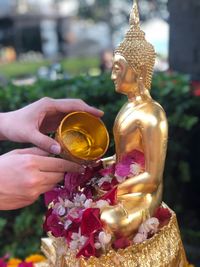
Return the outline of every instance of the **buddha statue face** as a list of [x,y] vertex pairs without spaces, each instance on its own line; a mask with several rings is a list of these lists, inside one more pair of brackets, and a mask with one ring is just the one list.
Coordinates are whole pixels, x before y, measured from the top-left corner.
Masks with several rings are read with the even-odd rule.
[[117,53],[115,53],[113,62],[113,66],[112,73],[111,77],[115,85],[115,89],[117,93],[118,92],[127,95],[136,93],[138,90],[138,75],[136,71],[131,67],[129,65],[126,59],[121,54]]

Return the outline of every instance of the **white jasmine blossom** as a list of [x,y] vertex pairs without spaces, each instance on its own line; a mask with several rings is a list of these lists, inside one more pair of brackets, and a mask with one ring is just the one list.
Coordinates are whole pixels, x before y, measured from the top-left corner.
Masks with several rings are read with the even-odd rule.
[[103,249],[105,250],[107,244],[108,245],[110,242],[112,237],[111,234],[107,233],[103,231],[101,232],[100,232],[98,237],[99,241],[100,244]]
[[74,198],[74,203],[75,207],[83,207],[84,203],[86,200],[87,199],[85,195],[84,194],[78,195],[80,194],[76,194],[76,196]]
[[72,217],[74,219],[80,218],[79,217],[79,210],[77,208],[73,208],[69,210],[68,215]]
[[136,163],[134,163],[130,165],[130,170],[131,174],[135,175],[139,175],[137,174],[141,173],[142,169],[140,164]]
[[71,235],[72,241],[70,242],[70,246],[69,246],[71,250],[77,250],[82,248],[88,239],[87,237],[83,236],[81,236],[80,230],[80,228],[78,233],[72,233],[72,237]]
[[107,206],[109,206],[109,202],[105,200],[98,200],[96,203],[96,207],[100,209],[102,209]]
[[111,183],[113,178],[107,175],[99,179],[98,184],[99,187],[101,187],[105,181],[106,182]]
[[53,208],[53,212],[57,215],[60,216],[64,216],[66,212],[65,205],[64,206],[64,201],[63,199],[59,197],[58,200],[60,201],[56,203]]
[[159,224],[159,220],[157,218],[153,217],[152,217],[141,224],[138,230],[138,233],[144,234],[148,235],[149,233],[151,234],[155,234],[158,230]]
[[72,221],[70,220],[66,220],[64,223],[64,229],[67,230],[72,223]]
[[87,199],[84,204],[84,206],[87,210],[87,208],[91,208],[93,205],[94,204],[92,199]]
[[97,250],[101,248],[101,244],[98,242],[97,241],[94,245]]
[[136,244],[144,242],[146,239],[147,241],[147,234],[143,233],[137,233],[135,237],[133,238],[133,242]]
[[64,203],[64,204],[66,208],[70,208],[74,207],[74,203],[67,199],[66,199]]

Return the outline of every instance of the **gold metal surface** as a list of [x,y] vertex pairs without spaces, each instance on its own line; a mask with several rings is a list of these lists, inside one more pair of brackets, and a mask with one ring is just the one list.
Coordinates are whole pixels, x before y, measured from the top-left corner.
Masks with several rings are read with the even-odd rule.
[[[163,109],[157,102],[153,100],[148,89],[150,89],[151,79],[155,57],[154,47],[145,40],[144,32],[140,31],[138,9],[135,1],[130,20],[130,28],[124,40],[115,51],[112,75],[111,77],[115,84],[115,88],[117,92],[127,95],[128,100],[119,112],[114,123],[114,134],[116,154],[116,159],[118,163],[127,153],[136,150],[143,152],[145,157],[145,169],[143,173],[128,179],[124,182],[118,185],[118,204],[113,207],[110,206],[104,209],[100,218],[104,221],[111,232],[121,234],[124,236],[131,236],[138,228],[142,221],[151,216],[160,204],[162,199],[163,175],[166,153],[168,134],[168,125],[165,113]],[[107,159],[106,164],[110,164]]]
[[85,163],[96,160],[102,157],[106,151],[108,147],[109,143],[109,136],[106,128],[102,121],[98,118],[88,113],[84,112],[74,112],[67,115],[62,121],[58,129],[56,137],[57,141],[61,144],[62,148],[62,156],[67,159],[70,159],[76,162],[81,163]]
[[[61,260],[59,261],[55,259],[49,262],[49,267],[116,267],[181,267],[190,267],[186,259],[185,254],[180,235],[175,213],[172,211],[172,216],[169,223],[165,226],[156,234],[150,239],[140,244],[136,244],[129,247],[125,249],[116,251],[113,250],[104,255],[99,258],[91,257],[87,260],[82,258],[78,259],[73,255],[70,254],[68,250],[66,250],[61,259],[59,255],[56,256]],[[56,248],[61,247],[59,239],[52,239],[52,243]],[[45,254],[47,258],[49,254]],[[56,266],[53,262],[57,262]]]

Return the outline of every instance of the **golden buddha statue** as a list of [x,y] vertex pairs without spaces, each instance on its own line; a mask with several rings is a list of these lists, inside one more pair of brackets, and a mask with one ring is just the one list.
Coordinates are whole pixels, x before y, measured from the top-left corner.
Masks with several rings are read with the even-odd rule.
[[[152,98],[150,94],[151,82],[155,58],[155,52],[153,46],[146,41],[144,32],[140,28],[137,4],[135,1],[130,20],[130,28],[124,40],[115,51],[112,74],[112,79],[115,84],[115,90],[120,93],[127,95],[128,101],[119,112],[114,123],[114,135],[116,151],[116,161],[118,162],[127,154],[135,150],[143,151],[145,158],[145,167],[144,172],[136,176],[132,177],[118,185],[117,191],[118,201],[119,204],[113,207],[111,205],[102,211],[101,218],[106,224],[112,232],[116,232],[126,236],[134,233],[142,222],[153,214],[156,208],[160,205],[162,198],[163,176],[167,144],[168,130],[168,126],[166,116],[162,107],[156,102]],[[114,160],[110,159],[105,159],[103,163],[108,164]]]
[[[129,177],[121,183],[117,184],[117,205],[108,205],[101,209],[101,213],[100,218],[106,230],[114,236],[128,237],[128,239],[132,239],[142,222],[152,216],[157,208],[161,205],[169,210],[171,214],[169,222],[165,225],[152,237],[141,243],[132,243],[127,248],[117,250],[112,248],[98,257],[91,256],[87,259],[83,257],[78,258],[66,245],[66,239],[53,237],[42,239],[42,249],[48,260],[48,264],[41,267],[95,267],[99,266],[110,267],[115,267],[117,266],[126,267],[130,266],[135,267],[189,267],[186,258],[178,227],[175,213],[168,208],[162,201],[163,177],[167,145],[168,131],[168,125],[165,113],[163,109],[157,102],[153,100],[150,94],[151,83],[155,58],[155,52],[153,46],[146,41],[144,32],[140,28],[139,16],[137,4],[135,0],[130,18],[130,28],[127,33],[124,40],[115,51],[112,74],[112,79],[115,84],[115,88],[117,92],[127,95],[128,101],[119,112],[114,123],[114,135],[116,154],[112,157],[103,159],[104,167],[120,162],[125,156],[134,151],[139,151],[144,154],[145,162],[144,170],[137,175]],[[102,194],[101,189],[98,194]],[[82,125],[78,122],[78,126]]]

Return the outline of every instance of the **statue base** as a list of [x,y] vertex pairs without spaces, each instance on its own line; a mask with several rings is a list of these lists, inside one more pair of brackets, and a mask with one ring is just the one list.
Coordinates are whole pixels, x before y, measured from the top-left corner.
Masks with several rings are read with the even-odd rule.
[[115,266],[125,267],[188,267],[189,265],[187,261],[184,249],[180,235],[179,229],[176,217],[176,215],[172,210],[172,216],[168,224],[165,226],[157,233],[151,238],[144,242],[139,244],[135,244],[124,249],[120,249],[117,251],[112,250],[98,258],[94,257],[91,257],[87,260],[81,257],[77,259],[74,254],[73,256],[66,247],[64,239],[51,237],[42,239],[42,244],[41,248],[48,260],[48,264],[40,267],[111,267],[117,267]]

